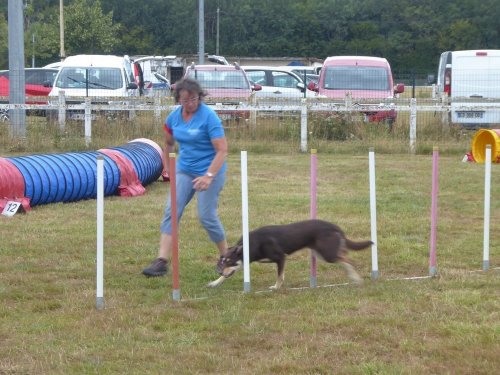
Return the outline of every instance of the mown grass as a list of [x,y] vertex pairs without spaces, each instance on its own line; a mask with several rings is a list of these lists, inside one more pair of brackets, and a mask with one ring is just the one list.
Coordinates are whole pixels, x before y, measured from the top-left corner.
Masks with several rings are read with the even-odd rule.
[[[460,162],[459,146],[447,141],[451,151],[440,156],[437,251],[437,278],[404,279],[429,275],[430,202],[432,159],[430,152],[413,155],[406,151],[389,153],[391,136],[376,136],[377,223],[380,279],[372,282],[370,250],[351,254],[357,269],[366,282],[361,288],[350,284],[341,266],[318,263],[318,289],[309,289],[308,252],[292,255],[287,263],[285,288],[275,293],[266,289],[275,282],[275,267],[270,264],[251,264],[251,293],[243,293],[243,277],[241,272],[216,289],[206,289],[206,284],[215,278],[216,251],[197,222],[194,204],[188,207],[181,223],[180,244],[181,302],[172,301],[172,277],[147,279],[139,273],[156,254],[162,213],[168,185],[159,181],[148,186],[146,194],[135,198],[106,197],[105,203],[104,247],[105,257],[105,310],[95,309],[96,204],[94,200],[36,206],[31,212],[8,218],[0,216],[0,374],[118,374],[410,374],[492,374],[498,372],[500,345],[500,233],[496,223],[500,222],[499,175],[495,164],[492,169],[490,271],[482,272],[484,165]],[[368,162],[368,141],[336,141],[318,144],[318,217],[338,223],[352,240],[370,238]],[[269,139],[270,152],[248,151],[250,228],[309,218],[309,155],[292,151],[278,152],[280,142]],[[238,141],[232,142],[227,183],[220,202],[220,213],[231,244],[241,235],[241,201]],[[258,148],[260,141],[246,141],[246,149]],[[464,141],[461,152],[467,151]]]

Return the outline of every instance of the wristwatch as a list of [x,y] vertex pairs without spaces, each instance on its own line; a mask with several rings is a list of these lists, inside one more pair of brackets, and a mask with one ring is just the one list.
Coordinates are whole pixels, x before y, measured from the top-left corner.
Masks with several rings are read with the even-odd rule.
[[207,176],[211,178],[215,177],[214,176],[212,173],[208,172],[207,171],[206,176]]

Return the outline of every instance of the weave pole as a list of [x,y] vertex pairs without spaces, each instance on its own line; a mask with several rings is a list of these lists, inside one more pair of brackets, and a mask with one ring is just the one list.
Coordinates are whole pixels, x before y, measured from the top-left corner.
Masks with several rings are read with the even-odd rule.
[[103,268],[104,264],[103,247],[103,233],[104,211],[104,157],[100,154],[97,158],[97,174],[96,178],[97,188],[97,228],[96,235],[97,239],[96,270],[96,309],[101,310],[105,308],[104,297],[104,272]]
[[429,274],[432,278],[437,275],[436,260],[436,248],[437,226],[437,212],[438,190],[438,167],[439,151],[437,146],[434,146],[433,151],[432,183],[431,212],[431,230],[430,243],[429,266]]
[[243,267],[244,275],[243,288],[245,293],[249,293],[251,289],[250,280],[250,270],[249,247],[249,231],[248,208],[248,188],[247,165],[247,151],[241,151],[241,173],[242,195],[242,222],[243,244]]
[[172,252],[172,275],[173,279],[172,288],[172,297],[174,301],[179,301],[181,298],[179,282],[179,259],[178,236],[178,218],[177,213],[176,190],[176,153],[169,153],[169,160],[170,194],[171,206]]
[[370,200],[371,231],[371,239],[373,243],[371,247],[372,267],[371,277],[373,281],[374,280],[378,279],[379,275],[378,264],[377,232],[376,198],[375,170],[375,163],[374,148],[370,146],[369,151],[369,178]]
[[[310,219],[316,219],[317,215],[317,149],[311,149],[310,164]],[[317,287],[317,260],[314,252],[310,249],[310,288]]]
[[486,145],[485,162],[485,188],[484,195],[484,224],[483,247],[483,271],[489,270],[489,243],[490,221],[490,201],[491,179],[491,145]]

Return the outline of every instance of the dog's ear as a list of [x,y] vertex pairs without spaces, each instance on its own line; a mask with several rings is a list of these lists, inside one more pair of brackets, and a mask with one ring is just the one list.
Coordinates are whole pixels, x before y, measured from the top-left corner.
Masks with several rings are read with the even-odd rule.
[[243,245],[238,245],[236,249],[236,253],[239,255],[242,255],[243,253]]

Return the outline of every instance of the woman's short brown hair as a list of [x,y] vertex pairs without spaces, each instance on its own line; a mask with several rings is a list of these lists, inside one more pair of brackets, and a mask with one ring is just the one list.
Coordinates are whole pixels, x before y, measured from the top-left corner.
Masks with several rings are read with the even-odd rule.
[[174,94],[175,102],[179,102],[180,92],[184,90],[197,95],[201,101],[207,94],[203,89],[198,81],[194,79],[190,78],[184,78],[175,83],[175,87]]

